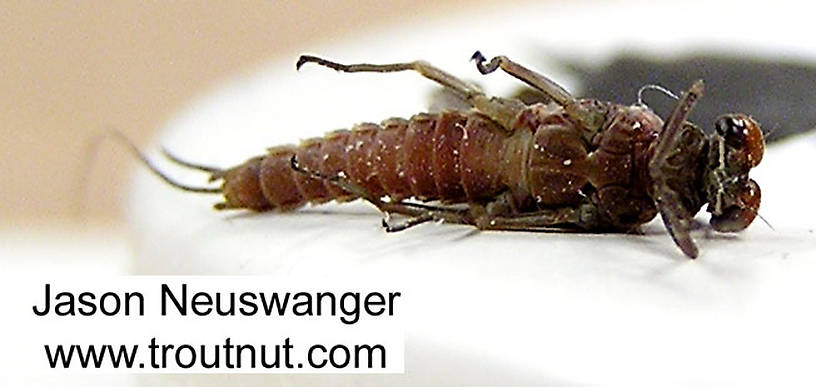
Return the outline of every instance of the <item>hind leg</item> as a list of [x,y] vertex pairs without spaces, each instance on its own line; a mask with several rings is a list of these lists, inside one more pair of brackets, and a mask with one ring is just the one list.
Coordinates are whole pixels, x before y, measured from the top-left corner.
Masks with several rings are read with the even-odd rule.
[[568,230],[564,227],[574,227],[579,230],[590,231],[598,230],[600,224],[595,206],[591,204],[585,204],[574,207],[565,207],[515,214],[495,215],[485,214],[475,219],[476,226],[484,230],[498,230],[531,231],[552,230],[557,229]]
[[[317,179],[325,180],[371,203],[384,214],[383,225],[388,232],[401,231],[429,221],[439,221],[455,224],[471,225],[483,230],[535,230],[561,228],[571,226],[586,230],[597,230],[600,226],[598,211],[594,205],[587,203],[573,207],[566,207],[527,212],[517,212],[508,193],[499,196],[493,201],[486,204],[470,202],[466,208],[457,208],[450,206],[436,206],[402,201],[388,202],[374,196],[364,188],[342,176],[325,176],[317,172],[306,169],[299,165],[294,155],[291,160],[293,170]],[[401,223],[393,224],[388,221],[391,214],[407,215],[408,219]]]
[[[473,224],[467,221],[468,210],[442,206],[434,206],[403,201],[385,201],[369,192],[366,188],[355,183],[342,175],[332,176],[326,176],[318,172],[307,169],[300,165],[294,155],[290,160],[292,169],[299,173],[304,174],[312,178],[327,181],[348,192],[372,204],[384,214],[383,225],[388,232],[400,231],[431,220],[440,220],[462,224]],[[397,224],[389,223],[390,214],[397,214],[410,217],[405,222]]]
[[482,91],[475,86],[456,77],[424,61],[384,64],[369,64],[365,63],[351,64],[342,64],[314,56],[302,55],[295,66],[299,69],[304,63],[315,63],[338,71],[350,73],[359,72],[377,72],[382,73],[408,71],[415,71],[424,77],[432,80],[452,91],[473,107],[497,121],[505,128],[511,128],[516,115],[525,107],[520,101],[487,97]]
[[505,213],[491,213],[491,205],[485,206],[479,203],[471,203],[467,209],[436,208],[432,209],[405,208],[413,203],[397,203],[401,208],[391,209],[391,212],[405,214],[411,216],[408,220],[395,226],[385,224],[388,231],[400,231],[428,221],[441,221],[447,223],[469,225],[474,226],[481,230],[534,231],[567,231],[571,230],[592,231],[599,231],[604,229],[604,225],[595,206],[589,203],[573,207],[565,207],[518,213],[509,212]]
[[568,114],[584,124],[588,128],[596,128],[603,124],[603,115],[582,106],[580,102],[562,87],[552,80],[545,76],[527,68],[511,60],[505,56],[496,56],[486,63],[486,59],[478,50],[473,54],[472,58],[476,63],[477,69],[483,74],[488,74],[500,69],[530,86],[544,93],[555,102],[562,106]]

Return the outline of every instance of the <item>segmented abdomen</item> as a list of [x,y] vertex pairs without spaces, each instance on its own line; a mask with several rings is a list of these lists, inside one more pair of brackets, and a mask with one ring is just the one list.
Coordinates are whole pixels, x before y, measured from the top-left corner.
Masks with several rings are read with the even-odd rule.
[[304,141],[298,146],[284,146],[271,148],[267,155],[252,159],[226,172],[223,190],[227,201],[226,207],[259,210],[292,210],[308,202],[320,203],[332,200],[344,201],[357,198],[326,179],[316,179],[293,169],[291,163],[293,155],[303,169],[317,172],[323,176],[339,176],[348,179],[376,197],[388,196],[394,200],[410,197],[426,200],[440,200],[446,202],[471,201],[493,197],[507,186],[502,178],[502,153],[507,131],[488,118],[476,112],[445,112],[438,114],[419,114],[407,120],[394,118],[384,121],[381,125],[369,123],[357,125],[351,130],[334,131],[323,137]]

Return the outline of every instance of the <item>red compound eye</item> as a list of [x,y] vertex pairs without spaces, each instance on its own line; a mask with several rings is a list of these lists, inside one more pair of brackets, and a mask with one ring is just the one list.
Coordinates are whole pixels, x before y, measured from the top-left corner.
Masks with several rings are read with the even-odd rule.
[[751,224],[757,215],[761,199],[761,192],[757,183],[753,180],[749,179],[743,188],[737,199],[737,204],[728,208],[719,216],[712,216],[710,223],[715,230],[721,232],[736,232],[744,229]]
[[759,164],[763,156],[764,150],[764,139],[759,124],[750,117],[744,114],[738,113],[733,113],[722,116],[718,118],[715,124],[716,131],[725,138],[725,143],[735,149],[738,152],[732,156],[752,168]]

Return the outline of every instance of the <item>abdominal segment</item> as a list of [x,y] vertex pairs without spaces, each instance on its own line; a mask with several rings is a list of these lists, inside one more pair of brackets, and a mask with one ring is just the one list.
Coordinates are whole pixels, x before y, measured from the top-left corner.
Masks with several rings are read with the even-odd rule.
[[[292,210],[308,203],[319,204],[330,200],[347,201],[360,196],[340,188],[328,177],[346,179],[373,198],[389,197],[392,201],[412,197],[422,200],[437,200],[448,203],[486,200],[506,189],[502,173],[502,152],[508,132],[490,119],[476,112],[444,112],[437,114],[418,114],[407,120],[394,118],[379,124],[367,123],[358,125],[349,130],[334,131],[323,137],[304,141],[298,146],[286,146],[271,148],[265,156],[253,159],[228,171],[225,176],[224,191],[228,208],[246,208],[260,211],[272,209],[282,211]],[[292,169],[293,158],[303,170],[315,172],[324,179]]]

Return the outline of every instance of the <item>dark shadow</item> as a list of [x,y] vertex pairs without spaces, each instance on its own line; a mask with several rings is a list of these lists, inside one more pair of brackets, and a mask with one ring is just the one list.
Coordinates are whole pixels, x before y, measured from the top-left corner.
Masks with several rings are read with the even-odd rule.
[[[671,56],[661,56],[657,53],[620,51],[605,63],[588,63],[577,59],[560,56],[542,48],[541,57],[555,62],[578,80],[579,87],[571,92],[577,96],[631,105],[637,101],[637,92],[643,85],[656,84],[678,93],[688,88],[694,80],[703,79],[706,84],[704,96],[691,114],[691,120],[710,133],[716,118],[723,113],[744,112],[755,118],[766,132],[774,131],[765,140],[774,142],[798,133],[812,131],[816,126],[816,83],[816,63],[791,58],[771,58],[745,53],[709,51],[693,51]],[[676,104],[673,99],[654,91],[646,91],[643,97],[645,103],[664,118]],[[516,94],[526,102],[547,101],[546,97],[533,90],[524,88]],[[529,63],[535,69],[536,63]]]

